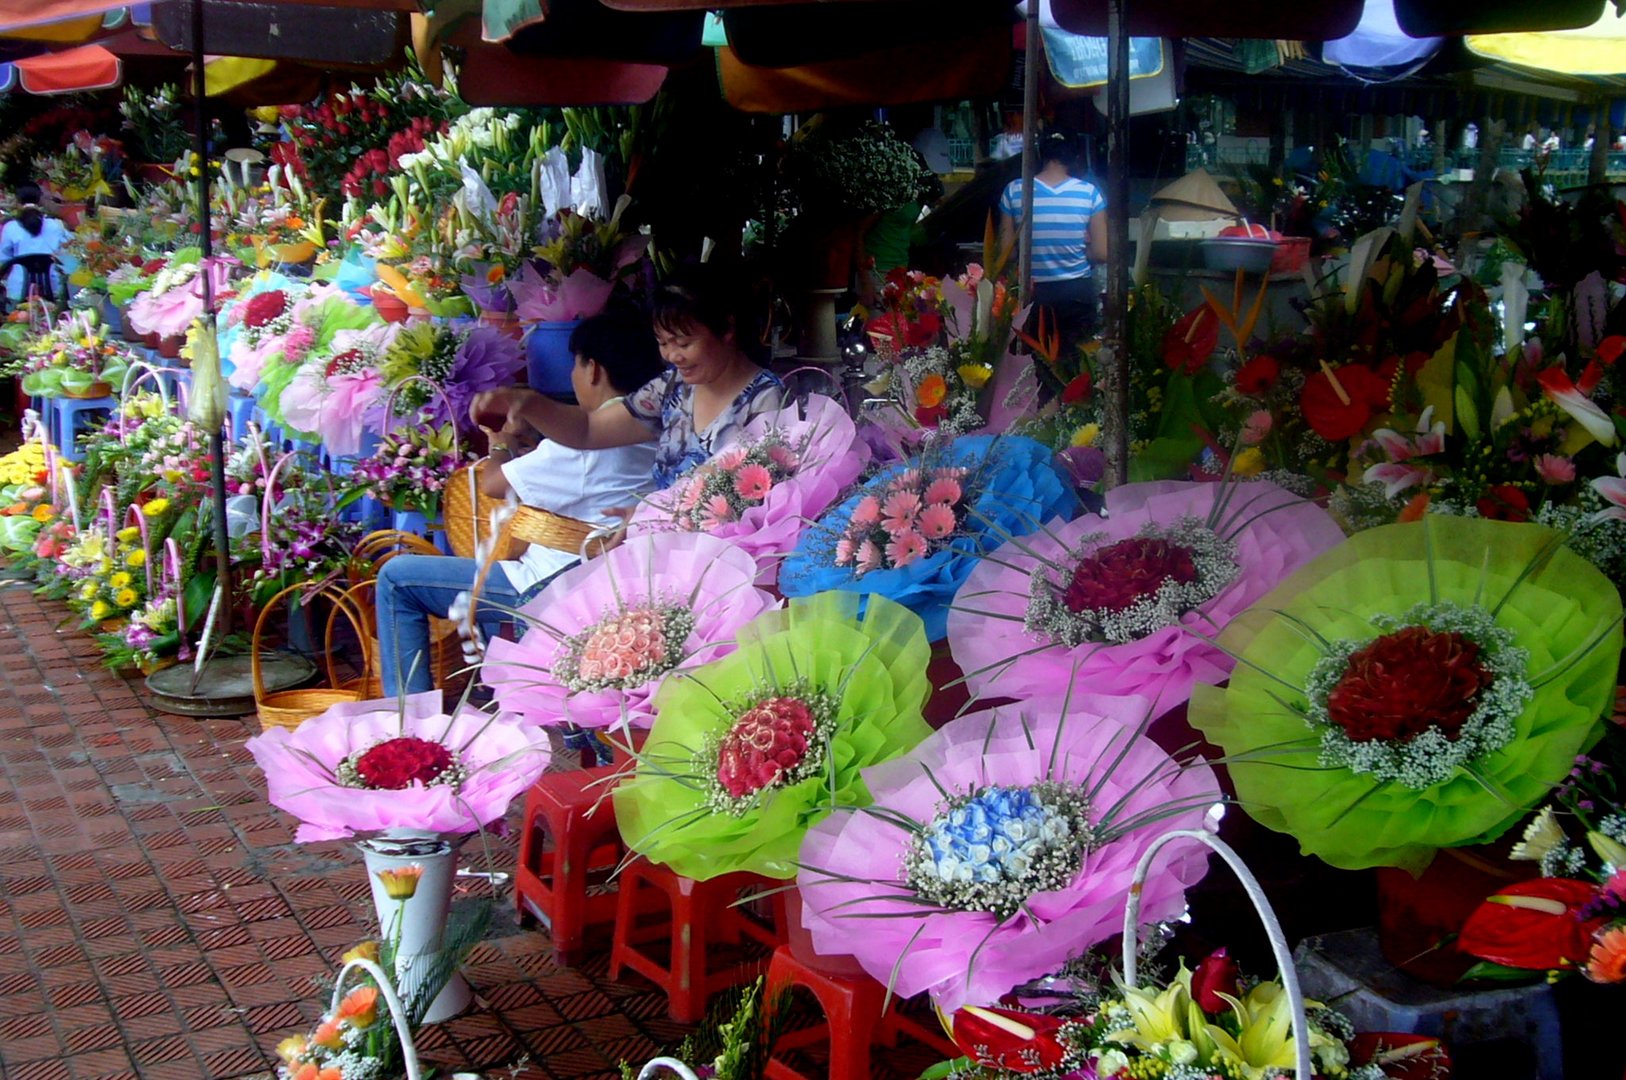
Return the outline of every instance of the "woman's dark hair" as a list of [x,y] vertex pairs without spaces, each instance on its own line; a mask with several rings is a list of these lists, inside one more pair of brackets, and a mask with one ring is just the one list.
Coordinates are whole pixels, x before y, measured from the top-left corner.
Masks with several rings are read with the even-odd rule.
[[43,197],[41,189],[37,184],[26,182],[17,186],[15,194],[19,203],[24,205],[15,218],[31,236],[39,236],[43,227],[44,215],[37,205]]
[[1054,131],[1046,134],[1040,143],[1039,149],[1041,162],[1055,161],[1060,163],[1071,173],[1077,169],[1080,158],[1080,149],[1077,140],[1067,133]]
[[648,319],[633,306],[616,308],[583,320],[571,333],[568,346],[574,355],[600,363],[611,385],[621,394],[632,393],[663,373],[664,365]]
[[655,329],[676,334],[699,324],[721,337],[731,330],[736,330],[736,341],[743,344],[746,335],[737,332],[742,323],[738,307],[741,291],[720,268],[709,264],[696,264],[678,268],[657,287],[653,300],[651,320]]

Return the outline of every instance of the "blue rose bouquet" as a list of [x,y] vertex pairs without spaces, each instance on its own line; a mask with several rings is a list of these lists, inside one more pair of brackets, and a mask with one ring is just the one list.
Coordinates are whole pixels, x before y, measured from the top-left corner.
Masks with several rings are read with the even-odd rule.
[[935,445],[918,457],[884,470],[808,528],[782,570],[780,587],[785,596],[803,596],[834,589],[884,596],[920,614],[932,641],[945,637],[950,601],[983,556],[1011,538],[1032,533],[1052,518],[1072,519],[1079,507],[1071,485],[1057,470],[1050,449],[1025,437],[976,435]]

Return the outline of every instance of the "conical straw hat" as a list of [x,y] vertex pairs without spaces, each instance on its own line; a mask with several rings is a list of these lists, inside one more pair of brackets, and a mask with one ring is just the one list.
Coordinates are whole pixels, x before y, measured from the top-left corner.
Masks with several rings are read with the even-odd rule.
[[1161,219],[1176,221],[1194,221],[1218,218],[1235,218],[1239,216],[1237,209],[1206,169],[1198,168],[1163,188],[1152,196],[1151,204],[1158,209]]

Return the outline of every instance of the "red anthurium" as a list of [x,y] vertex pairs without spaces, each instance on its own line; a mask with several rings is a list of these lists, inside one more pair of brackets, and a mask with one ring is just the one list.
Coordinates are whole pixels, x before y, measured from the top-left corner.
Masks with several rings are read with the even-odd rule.
[[1069,382],[1062,392],[1061,397],[1062,404],[1070,404],[1089,399],[1092,389],[1092,377],[1089,371],[1085,370]]
[[961,1052],[980,1064],[995,1065],[1007,1071],[1022,1074],[1038,1072],[1055,1068],[1064,1059],[1065,1051],[1056,1035],[1064,1022],[1056,1017],[996,1007],[966,1006],[955,1012],[950,1023],[952,1039]]
[[1317,434],[1331,442],[1342,442],[1360,433],[1370,421],[1375,410],[1387,406],[1389,384],[1371,369],[1359,364],[1349,364],[1333,371],[1324,370],[1308,376],[1301,397],[1301,408],[1306,421]]
[[1605,366],[1612,366],[1626,351],[1626,335],[1612,335],[1601,340],[1597,347],[1597,361]]
[[1573,967],[1586,960],[1594,931],[1608,920],[1600,918],[1581,921],[1578,911],[1598,895],[1598,887],[1588,882],[1562,878],[1539,878],[1504,887],[1481,904],[1467,920],[1456,942],[1459,951],[1509,967],[1533,970],[1549,970]]
[[1226,948],[1221,947],[1210,954],[1198,965],[1191,978],[1191,996],[1203,1011],[1209,1013],[1223,1012],[1231,1007],[1221,994],[1237,999],[1242,996],[1239,980],[1240,968],[1236,961],[1230,957]]
[[1163,359],[1172,370],[1194,376],[1204,366],[1218,344],[1220,325],[1219,319],[1208,306],[1204,305],[1185,315],[1166,332],[1163,342]]
[[1452,1071],[1452,1061],[1439,1039],[1409,1033],[1363,1032],[1357,1034],[1350,1044],[1352,1066],[1377,1064],[1389,1080],[1448,1080]]

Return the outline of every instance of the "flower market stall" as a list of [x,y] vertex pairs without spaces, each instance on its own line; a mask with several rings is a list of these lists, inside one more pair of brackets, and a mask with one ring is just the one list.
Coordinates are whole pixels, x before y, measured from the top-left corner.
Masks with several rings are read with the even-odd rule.
[[[672,1068],[710,1065],[712,1075],[1367,1080],[1473,1074],[1496,1050],[1448,1017],[1503,1009],[1559,1018],[1526,1041],[1569,1053],[1573,1075],[1618,1075],[1623,1061],[1580,1031],[1571,993],[1626,982],[1626,824],[1619,706],[1626,547],[1626,205],[1606,188],[1564,198],[1530,178],[1520,213],[1491,234],[1460,234],[1420,199],[1307,261],[1302,325],[1270,319],[1278,278],[1247,266],[1175,294],[1137,284],[1103,344],[1065,340],[993,223],[946,274],[901,265],[871,283],[841,369],[808,375],[786,346],[708,414],[706,365],[774,339],[749,321],[773,290],[742,281],[727,312],[660,307],[693,252],[651,188],[708,115],[673,92],[634,107],[474,108],[417,65],[256,115],[264,168],[233,168],[188,148],[176,89],[127,90],[120,115],[85,122],[44,171],[59,193],[91,203],[63,247],[67,294],[24,296],[0,327],[0,354],[25,408],[20,441],[0,461],[0,546],[5,563],[131,676],[240,656],[254,673],[252,757],[295,845],[354,844],[378,936],[351,953],[315,1028],[276,1047],[284,1080],[368,1080],[420,1073],[416,1043],[467,1010],[490,1010],[468,957],[493,930],[494,904],[459,900],[464,878],[513,886],[515,911],[570,964],[637,987],[691,1035]],[[642,420],[637,387],[591,411],[538,397],[581,399],[610,364],[589,350],[603,315],[672,369],[642,445],[682,438],[691,469],[594,519],[528,501],[511,465],[536,441],[589,458],[620,448],[597,423]],[[818,130],[781,148],[786,181],[841,190],[855,214],[915,196],[921,179],[905,144],[877,121],[837,154]],[[401,569],[467,575],[428,622],[430,692],[392,694],[378,658],[403,636],[382,596]],[[511,594],[485,588],[530,542],[549,551],[551,574]],[[874,140],[898,190],[860,191],[845,153]],[[279,655],[312,662],[301,686],[269,687],[261,667]],[[826,235],[837,215],[813,199],[797,230]],[[1372,948],[1339,958],[1338,934],[1367,927]],[[1408,1012],[1392,980],[1435,996]],[[124,151],[160,167],[106,173]],[[556,406],[582,425],[540,432]]]

